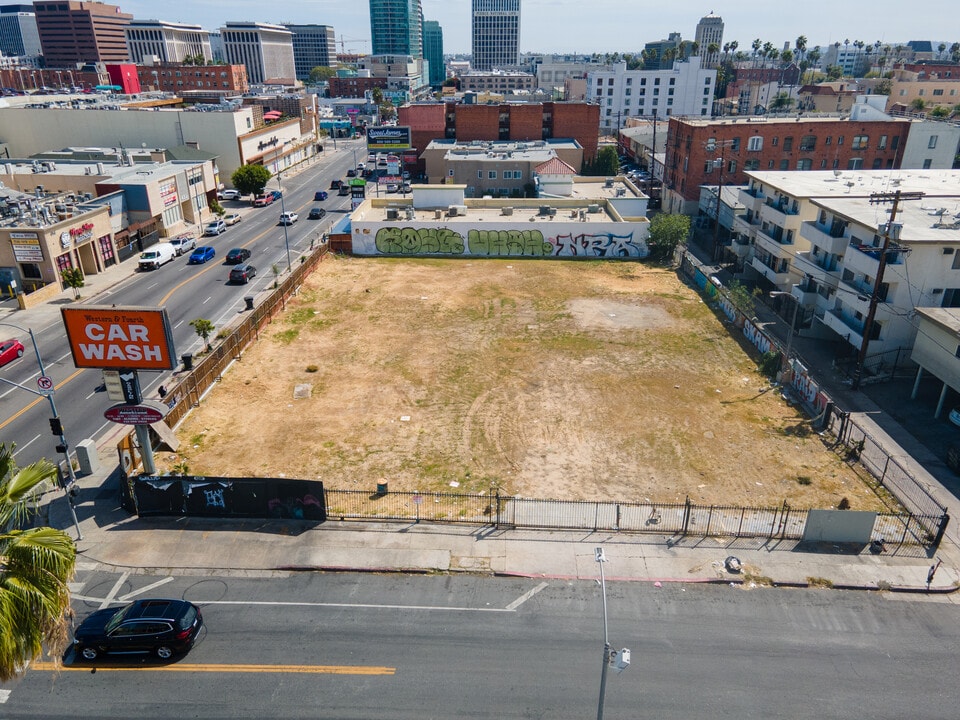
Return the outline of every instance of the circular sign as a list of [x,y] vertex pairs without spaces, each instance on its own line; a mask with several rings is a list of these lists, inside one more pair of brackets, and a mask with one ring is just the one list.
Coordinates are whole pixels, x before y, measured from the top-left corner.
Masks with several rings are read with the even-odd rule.
[[53,388],[53,382],[51,378],[47,376],[40,376],[37,380],[38,387],[42,390],[49,390]]
[[115,405],[104,411],[104,416],[107,420],[121,424],[134,425],[148,425],[159,421],[163,419],[164,413],[158,408],[146,405]]

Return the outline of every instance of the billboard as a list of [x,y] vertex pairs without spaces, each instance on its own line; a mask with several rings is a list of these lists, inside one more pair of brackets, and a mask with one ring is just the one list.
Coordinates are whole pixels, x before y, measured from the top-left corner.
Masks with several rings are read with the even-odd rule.
[[175,369],[177,365],[171,326],[165,309],[130,306],[90,306],[60,308],[73,359],[77,368],[121,369],[162,371]]
[[400,149],[407,149],[411,148],[411,136],[410,127],[406,126],[376,126],[367,128],[367,146],[369,151]]

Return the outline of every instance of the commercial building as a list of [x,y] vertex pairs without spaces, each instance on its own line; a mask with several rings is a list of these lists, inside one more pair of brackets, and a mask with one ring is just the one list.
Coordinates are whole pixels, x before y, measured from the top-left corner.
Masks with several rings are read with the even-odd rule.
[[80,63],[125,63],[129,60],[124,31],[134,16],[121,12],[119,7],[103,3],[80,0],[57,0],[57,2],[35,2],[33,7],[46,67],[73,67]]
[[416,58],[422,58],[422,10],[420,0],[369,0],[370,21],[372,42],[372,55],[407,55]]
[[335,35],[333,26],[314,24],[288,24],[284,26],[292,33],[292,41],[296,78],[303,81],[308,80],[311,72],[315,67],[336,67],[336,54]]
[[684,43],[679,32],[671,32],[666,39],[646,43],[644,47],[645,58],[644,68],[648,70],[669,70],[672,66],[673,62],[679,55],[681,47]]
[[198,25],[191,25],[154,20],[134,20],[124,30],[130,61],[135,64],[141,64],[155,57],[164,63],[181,63],[188,58],[202,57],[204,62],[211,61],[213,57],[208,33]]
[[537,88],[536,77],[529,73],[514,71],[490,70],[492,71],[472,71],[459,76],[461,92],[486,92],[506,94],[521,92],[533,92]]
[[[723,43],[724,24],[721,16],[711,13],[701,18],[696,27],[695,40],[699,47],[699,52],[703,59],[703,63],[705,67],[715,68],[718,64]],[[716,44],[717,50],[712,53],[708,52],[711,44]]]
[[328,81],[329,98],[355,98],[364,96],[365,92],[372,91],[375,87],[385,91],[388,86],[388,79],[384,77],[374,77],[368,74],[362,75],[353,73],[331,77]]
[[[850,172],[751,172],[740,196],[748,212],[733,223],[736,236],[747,238],[746,278],[759,282],[762,289],[789,292],[796,302],[799,332],[841,344],[852,358],[867,348],[866,377],[893,363],[895,353],[911,348],[918,335],[914,312],[919,308],[960,308],[960,213],[955,212],[960,200],[960,172],[949,170],[917,170],[871,171]],[[890,212],[899,192],[908,198],[897,200],[896,218],[890,223]],[[869,330],[866,323],[873,304],[874,318]]]
[[596,157],[598,145],[597,125],[599,118],[599,108],[594,104],[546,102],[540,103],[486,105],[472,105],[456,103],[429,103],[405,105],[398,109],[399,125],[411,127],[412,146],[422,151],[433,140],[456,140],[462,142],[507,140],[527,142],[539,140],[572,139],[582,148],[584,160],[592,161]]
[[225,57],[228,64],[241,64],[246,66],[248,81],[253,84],[260,84],[269,82],[294,83],[296,75],[291,31],[284,26],[253,22],[227,22],[221,30]]
[[249,88],[245,67],[241,65],[187,65],[180,63],[138,64],[137,73],[142,89],[157,90],[180,95],[194,91],[203,91],[221,96],[246,93]]
[[598,104],[601,110],[600,129],[606,133],[614,133],[622,127],[626,118],[632,116],[652,116],[656,114],[662,117],[677,115],[710,117],[711,113],[716,74],[715,70],[701,68],[699,55],[683,60],[674,62],[670,70],[628,70],[625,62],[617,63],[607,70],[598,70],[590,72],[587,79],[587,96],[589,100]]
[[25,57],[36,57],[41,55],[41,44],[33,5],[0,5],[0,56]]
[[472,67],[476,70],[489,70],[497,68],[511,68],[519,65],[520,10],[520,0],[472,0]]
[[431,87],[439,88],[446,78],[446,71],[443,56],[443,32],[439,22],[426,20],[423,24],[423,56],[428,64],[428,81]]

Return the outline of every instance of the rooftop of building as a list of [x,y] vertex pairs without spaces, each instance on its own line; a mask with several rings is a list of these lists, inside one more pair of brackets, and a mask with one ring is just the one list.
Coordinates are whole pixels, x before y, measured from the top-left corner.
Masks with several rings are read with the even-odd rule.
[[[899,202],[895,222],[902,225],[899,241],[909,243],[960,243],[960,193],[949,198],[928,196],[915,200]],[[872,203],[868,198],[836,197],[813,200],[814,204],[849,219],[853,222],[875,229],[888,220],[892,202]],[[860,238],[865,243],[873,238]]]
[[[827,123],[846,122],[850,121],[849,113],[821,113],[793,113],[781,115],[749,116],[727,116],[718,118],[675,116],[671,118],[679,122],[698,127],[705,127],[745,125],[761,126],[767,124],[784,124],[800,122],[809,123]],[[910,122],[907,118],[886,117],[879,119],[885,122]],[[856,122],[871,122],[871,120],[861,120]]]
[[894,192],[898,189],[911,192],[922,192],[928,195],[960,198],[960,170],[912,169],[895,170],[864,170],[783,172],[779,171],[747,171],[747,176],[767,186],[774,187],[793,197],[806,198],[835,197],[839,196],[866,197],[873,193]]
[[519,153],[528,153],[541,152],[545,150],[552,151],[559,149],[580,149],[579,143],[572,139],[558,139],[527,141],[489,141],[483,140],[461,141],[450,139],[434,139],[428,144],[427,149],[437,150],[444,149],[450,153],[466,155],[486,155],[491,153],[501,159],[508,153],[512,153],[514,157]]

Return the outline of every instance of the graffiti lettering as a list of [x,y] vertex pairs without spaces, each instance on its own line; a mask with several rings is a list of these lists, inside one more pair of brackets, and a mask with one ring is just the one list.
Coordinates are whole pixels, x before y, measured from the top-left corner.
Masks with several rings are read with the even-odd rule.
[[216,490],[204,490],[205,499],[208,508],[225,508],[224,489],[218,489]]
[[458,255],[464,253],[464,240],[460,234],[447,228],[411,228],[382,227],[378,230],[375,243],[378,252],[385,254],[435,254]]
[[553,247],[544,240],[542,233],[538,230],[469,230],[468,235],[468,243],[471,255],[506,256],[548,256],[552,254]]
[[746,322],[743,328],[744,336],[762,353],[766,353],[771,349],[772,345],[768,337],[752,322]]
[[555,250],[554,254],[558,256],[605,257],[611,258],[620,257],[645,257],[650,253],[644,242],[637,243],[633,240],[633,233],[626,235],[617,235],[610,233],[597,233],[599,234],[560,235],[553,239]]

